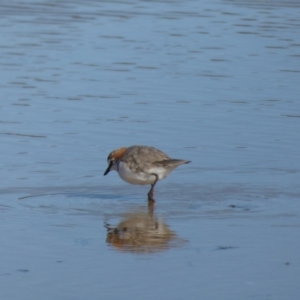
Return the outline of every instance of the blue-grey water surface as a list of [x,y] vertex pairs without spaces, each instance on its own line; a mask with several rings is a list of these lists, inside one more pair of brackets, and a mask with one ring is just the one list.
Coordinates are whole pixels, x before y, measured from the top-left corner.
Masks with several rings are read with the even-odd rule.
[[[100,1],[14,0],[0,2],[0,220],[0,299],[10,300],[85,299],[277,299],[294,300],[300,297],[300,30],[300,1],[267,0],[163,1]],[[179,167],[168,178],[156,184],[154,212],[148,209],[145,197],[149,187],[129,185],[112,172],[104,177],[107,155],[112,149],[136,144],[155,146],[173,157],[191,160],[191,164]]]

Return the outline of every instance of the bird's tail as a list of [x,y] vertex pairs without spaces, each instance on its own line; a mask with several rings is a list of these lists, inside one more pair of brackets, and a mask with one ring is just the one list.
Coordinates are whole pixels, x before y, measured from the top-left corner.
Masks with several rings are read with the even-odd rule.
[[169,160],[164,160],[159,162],[165,167],[170,167],[174,168],[180,165],[189,163],[192,161],[177,159],[167,159]]

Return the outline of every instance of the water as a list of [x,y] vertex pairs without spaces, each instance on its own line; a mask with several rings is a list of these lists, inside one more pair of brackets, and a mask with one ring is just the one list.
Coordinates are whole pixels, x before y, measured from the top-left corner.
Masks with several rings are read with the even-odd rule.
[[[299,224],[300,136],[300,40],[299,1],[125,1],[13,1],[1,3],[0,17],[0,129],[1,149],[0,187],[1,245],[0,299],[133,299],[200,299],[298,299],[300,294]],[[176,158],[192,160],[191,164],[180,167],[156,186],[154,211],[149,210],[145,201],[148,187],[132,186],[120,180],[115,172],[103,177],[108,153],[115,148],[135,144],[153,145]]]

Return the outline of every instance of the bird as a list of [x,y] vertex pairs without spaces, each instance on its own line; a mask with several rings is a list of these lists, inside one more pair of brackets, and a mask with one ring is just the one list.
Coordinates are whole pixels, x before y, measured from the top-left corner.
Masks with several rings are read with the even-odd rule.
[[104,176],[113,170],[117,171],[121,179],[131,184],[140,185],[146,185],[150,183],[151,187],[148,193],[148,201],[152,202],[156,201],[153,199],[154,191],[154,187],[158,181],[164,178],[174,169],[180,165],[190,163],[190,160],[174,159],[170,158],[167,154],[156,148],[147,146],[135,145],[128,147],[122,147],[110,152],[107,158],[108,166],[104,173]]

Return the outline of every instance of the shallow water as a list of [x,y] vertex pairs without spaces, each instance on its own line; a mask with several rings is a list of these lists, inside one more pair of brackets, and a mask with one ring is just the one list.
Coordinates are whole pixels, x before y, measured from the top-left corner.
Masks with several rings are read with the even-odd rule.
[[[0,299],[120,299],[151,299],[156,298],[175,299],[239,299],[298,299],[300,295],[300,237],[299,233],[300,197],[300,100],[300,36],[300,1],[149,1],[13,1],[1,4],[0,17],[0,133],[1,145],[0,190],[1,246]],[[163,150],[172,157],[192,160],[191,164],[180,167],[167,178],[157,184],[155,192],[156,203],[153,211],[147,207],[146,194],[149,187],[127,185],[114,172],[103,178],[108,153],[113,149],[134,144],[151,145]]]

